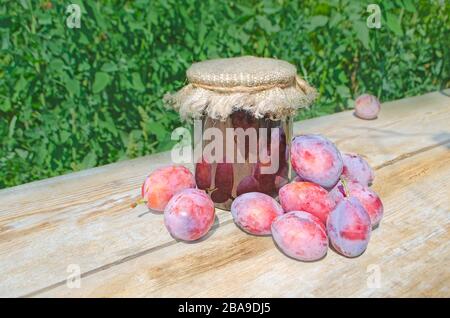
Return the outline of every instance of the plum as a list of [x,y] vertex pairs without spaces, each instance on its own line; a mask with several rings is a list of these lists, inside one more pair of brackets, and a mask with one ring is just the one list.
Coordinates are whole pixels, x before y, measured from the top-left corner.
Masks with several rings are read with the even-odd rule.
[[259,183],[254,177],[250,175],[243,178],[238,185],[236,191],[237,196],[239,196],[245,193],[252,192],[259,192]]
[[210,194],[210,196],[213,202],[218,203],[223,203],[229,200],[230,198],[230,194],[219,189],[214,189]]
[[272,235],[275,242],[282,252],[291,257],[303,261],[315,261],[321,259],[326,255],[328,248],[328,239],[325,226],[320,219],[309,213],[302,211],[291,211],[276,218],[272,225]]
[[350,257],[355,257],[360,255],[367,249],[371,234],[371,223],[370,218],[366,211],[357,198],[353,197],[347,197],[340,201],[334,210],[329,215],[326,225],[328,236],[332,245],[336,251],[345,256]]
[[245,130],[249,128],[256,128],[257,126],[257,120],[249,113],[243,110],[240,110],[233,112],[230,117],[231,117],[233,127],[236,128],[241,128]]
[[286,162],[278,171],[275,176],[274,182],[275,188],[277,191],[286,184],[289,183],[289,168]]
[[327,190],[316,184],[309,182],[292,182],[282,187],[279,192],[279,197],[281,205],[285,212],[296,211],[303,211],[308,212],[316,216],[325,224],[328,215],[335,206],[335,203],[331,197]]
[[234,220],[237,225],[246,232],[255,235],[269,235],[271,232],[271,224],[276,217],[284,213],[284,212],[280,205],[271,197],[265,194],[258,192],[250,192],[238,196],[233,202],[231,206],[231,212]]
[[167,229],[172,236],[177,239],[187,241],[194,241],[204,236],[210,229],[214,222],[214,204],[207,194],[203,190],[195,189],[185,189],[174,195],[167,205],[164,211],[164,222]]
[[214,202],[218,203],[222,203],[227,201],[228,199],[232,197],[232,192],[234,180],[233,169],[233,164],[225,162],[223,163],[218,163],[216,168],[215,177],[215,189],[212,194],[216,193]]
[[185,166],[178,166],[170,166],[159,168],[152,172],[145,180],[142,186],[141,191],[142,198],[146,201],[148,208],[158,211],[163,211],[167,204],[174,194],[181,190],[189,188],[195,188],[196,185],[194,176]]
[[335,187],[330,191],[330,195],[336,204],[343,200],[346,197],[353,197],[357,198],[368,214],[370,218],[372,227],[376,227],[382,219],[384,211],[384,208],[381,200],[377,193],[376,193],[368,187],[361,184],[355,181],[346,181],[346,190],[341,180],[339,181]]
[[344,164],[342,174],[345,177],[349,180],[356,181],[363,185],[367,186],[373,183],[374,177],[374,173],[372,169],[366,160],[357,154],[342,154],[343,164]]
[[346,191],[349,189],[345,189],[343,184],[341,180],[329,191],[329,194],[332,199],[335,203],[336,205],[344,198],[348,196],[348,194]]
[[275,172],[274,174],[265,173],[262,171],[262,167],[271,165],[271,163],[263,164],[265,163],[259,162],[254,166],[253,177],[258,181],[259,185],[259,191],[268,195],[272,195],[276,190],[275,181],[276,176]]
[[289,182],[288,178],[283,176],[277,175],[276,175],[274,180],[275,188],[279,190],[280,189],[285,185],[289,183]]
[[343,170],[343,162],[340,153],[336,147],[331,141],[324,137],[319,135],[304,135],[293,138],[291,148],[291,162],[293,168],[302,179],[316,183],[325,188],[332,188],[337,182]]
[[196,183],[198,188],[201,189],[205,190],[210,188],[211,186],[211,172],[212,168],[210,163],[207,162],[203,159],[202,161],[197,163],[196,166],[195,173],[195,177]]
[[360,118],[363,119],[371,120],[372,119],[376,119],[381,108],[381,105],[379,101],[375,96],[368,94],[364,94],[360,96],[355,100],[355,115]]

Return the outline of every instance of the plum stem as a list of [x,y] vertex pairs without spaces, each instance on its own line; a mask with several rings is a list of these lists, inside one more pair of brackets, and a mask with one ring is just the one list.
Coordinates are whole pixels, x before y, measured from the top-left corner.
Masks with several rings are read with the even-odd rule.
[[348,188],[346,179],[344,177],[340,176],[340,181],[342,182],[344,190],[345,197],[349,197],[349,190]]
[[213,188],[209,188],[207,189],[207,193],[211,194],[215,191],[219,189],[216,187]]
[[143,203],[147,203],[147,200],[146,200],[142,198],[139,199],[131,204],[130,207],[133,208],[134,208]]

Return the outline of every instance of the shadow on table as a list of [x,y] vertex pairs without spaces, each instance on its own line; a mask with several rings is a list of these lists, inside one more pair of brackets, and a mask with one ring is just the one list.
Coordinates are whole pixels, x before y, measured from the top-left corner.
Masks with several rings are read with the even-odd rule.
[[443,146],[444,146],[448,149],[450,149],[450,132],[444,132],[437,134],[434,137],[433,135],[433,139]]

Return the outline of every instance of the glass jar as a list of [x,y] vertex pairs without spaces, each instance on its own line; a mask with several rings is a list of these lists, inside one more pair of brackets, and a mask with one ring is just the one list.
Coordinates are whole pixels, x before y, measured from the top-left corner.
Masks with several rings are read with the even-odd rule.
[[196,155],[195,174],[197,185],[200,189],[204,189],[211,197],[217,208],[229,210],[234,198],[241,194],[248,192],[261,192],[276,198],[280,187],[289,182],[291,178],[290,153],[290,143],[292,136],[292,121],[290,117],[280,120],[272,120],[268,118],[257,119],[245,111],[235,111],[225,120],[218,120],[205,116],[194,128],[194,147]]
[[190,119],[203,118],[194,122],[194,154],[195,172],[197,187],[206,191],[219,209],[230,209],[233,199],[243,193],[257,191],[276,197],[279,188],[291,180],[290,153],[290,143],[292,136],[292,119],[298,110],[311,104],[316,96],[316,90],[312,87],[298,74],[295,65],[283,60],[250,56],[214,59],[193,63],[186,72],[188,83],[175,93],[165,95],[164,100],[166,105],[176,110],[182,119]]

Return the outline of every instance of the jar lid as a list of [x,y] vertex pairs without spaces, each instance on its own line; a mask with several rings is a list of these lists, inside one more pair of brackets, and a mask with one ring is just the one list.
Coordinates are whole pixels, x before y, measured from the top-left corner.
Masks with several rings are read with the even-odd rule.
[[236,110],[245,110],[257,118],[268,117],[272,119],[279,119],[289,116],[294,115],[297,109],[311,104],[316,96],[316,91],[305,81],[297,75],[296,67],[286,61],[269,58],[261,58],[250,56],[209,60],[193,64],[187,71],[188,84],[175,94],[166,94],[165,99],[166,103],[178,110],[182,118],[198,118],[206,115],[212,118],[224,120]]
[[212,89],[217,88],[234,88],[234,91],[241,87],[256,87],[278,85],[285,86],[294,83],[296,74],[296,70],[295,66],[287,62],[270,58],[258,58],[250,56],[233,58],[209,60],[193,64],[187,71],[187,76],[188,80],[191,84],[210,86]]

